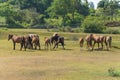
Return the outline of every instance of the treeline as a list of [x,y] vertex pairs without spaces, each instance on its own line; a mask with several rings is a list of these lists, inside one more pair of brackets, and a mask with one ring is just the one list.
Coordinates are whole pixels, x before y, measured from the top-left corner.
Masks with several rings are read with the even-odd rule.
[[2,19],[4,16],[5,20],[1,20],[0,21],[0,26],[11,28],[45,28],[49,29],[54,28],[63,31],[69,30],[67,31],[72,31],[71,28],[81,28],[75,31],[77,31],[81,30],[85,32],[95,32],[99,33],[104,31],[106,29],[105,25],[109,23],[114,21],[117,22],[120,20],[120,5],[118,0],[102,0],[98,3],[97,8],[96,10],[93,3],[94,2],[88,2],[88,0],[0,0],[0,13],[1,19]]

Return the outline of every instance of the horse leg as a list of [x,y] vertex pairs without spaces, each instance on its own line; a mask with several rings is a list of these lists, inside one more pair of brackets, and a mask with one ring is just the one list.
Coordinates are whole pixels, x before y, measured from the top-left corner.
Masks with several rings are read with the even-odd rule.
[[21,51],[23,47],[23,43],[21,43],[21,46],[20,51]]
[[109,50],[108,46],[108,42],[106,40],[105,44],[108,51]]
[[56,46],[58,45],[58,42],[56,42],[53,48],[53,49],[57,47]]
[[63,48],[64,49],[65,49],[64,46],[64,42],[61,42],[61,44]]
[[87,44],[86,48],[88,49],[89,45],[87,40],[86,46]]
[[15,50],[15,47],[16,43],[14,41],[13,43],[13,50]]
[[40,51],[41,49],[40,42],[38,40],[36,44],[39,48]]
[[26,52],[26,46],[24,42],[23,47],[24,45],[24,49]]
[[49,43],[49,46],[51,50],[51,43]]
[[103,51],[103,42],[101,42],[102,49]]
[[95,41],[92,47],[92,52],[96,43]]
[[36,42],[34,45],[36,51],[37,47]]

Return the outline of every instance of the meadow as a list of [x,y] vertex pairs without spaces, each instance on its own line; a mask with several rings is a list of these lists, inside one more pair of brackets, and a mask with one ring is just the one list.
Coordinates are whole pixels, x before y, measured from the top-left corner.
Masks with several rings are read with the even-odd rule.
[[[108,69],[113,68],[117,70],[120,70],[120,35],[102,34],[100,35],[110,35],[113,37],[112,46],[112,47],[109,52],[105,50],[107,48],[103,48],[105,49],[101,51],[101,50],[88,51],[85,46],[82,48],[79,47],[78,39],[87,35],[86,33],[74,33],[62,32],[58,32],[58,34],[65,37],[65,49],[64,51],[60,45],[59,48],[58,48],[54,50],[44,50],[44,38],[45,36],[49,37],[55,32],[48,32],[47,30],[39,29],[0,29],[0,80],[120,80],[120,77],[113,77],[108,74]],[[13,48],[11,39],[9,42],[7,39],[8,34],[12,34],[23,35],[28,34],[31,33],[35,33],[39,35],[40,37],[41,46],[42,50],[31,50],[27,49],[26,51],[22,50],[22,51],[19,50],[20,46],[18,43],[15,50],[12,49],[12,46]],[[97,47],[96,45],[95,50]]]

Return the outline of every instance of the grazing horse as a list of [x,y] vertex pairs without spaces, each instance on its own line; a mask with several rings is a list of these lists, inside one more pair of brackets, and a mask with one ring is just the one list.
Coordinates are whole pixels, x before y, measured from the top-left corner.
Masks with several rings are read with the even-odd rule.
[[79,43],[80,47],[83,47],[84,42],[84,38],[83,37],[79,39]]
[[31,46],[33,50],[33,46],[35,47],[35,51],[36,50],[38,45],[40,51],[40,49],[41,49],[39,37],[37,34],[29,34],[29,36],[31,40],[31,44],[32,46]]
[[24,38],[23,36],[18,36],[10,34],[8,36],[8,41],[11,39],[13,42],[13,50],[15,50],[16,43],[20,43],[21,47],[20,46],[20,50],[22,50],[23,46],[26,51]]
[[55,45],[54,45],[53,49],[57,47],[58,47],[58,45],[60,42],[63,48],[64,49],[65,49],[64,46],[64,37],[62,37],[55,35],[57,36],[53,36],[50,38],[52,45],[54,41]]
[[88,50],[91,46],[92,48],[92,34],[88,35],[85,37],[85,39]]
[[50,38],[46,37],[44,37],[45,47],[45,49],[48,49],[49,46],[51,50],[51,42]]

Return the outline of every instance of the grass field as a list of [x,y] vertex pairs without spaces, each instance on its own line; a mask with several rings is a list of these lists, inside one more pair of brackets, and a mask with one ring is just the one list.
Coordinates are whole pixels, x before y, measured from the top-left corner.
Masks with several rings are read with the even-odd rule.
[[[113,68],[117,69],[115,70],[120,70],[120,35],[112,35],[113,39],[112,45],[113,47],[109,50],[111,51],[102,50],[104,51],[96,51],[98,50],[92,51],[87,51],[87,49],[85,47],[81,49],[80,50],[79,45],[77,39],[80,37],[85,36],[88,34],[78,33],[66,33],[58,32],[60,35],[65,37],[65,49],[64,51],[60,45],[59,48],[54,50],[44,50],[44,37],[46,36],[50,36],[54,33],[52,32],[47,32],[46,30],[32,29],[1,29],[0,32],[0,76],[0,80],[120,80],[120,78],[118,77],[113,77],[109,76],[108,71],[108,69]],[[16,46],[16,50],[12,50],[12,41],[8,41],[7,39],[7,35],[10,33],[20,35],[26,35],[24,34],[34,33],[39,34],[41,42],[42,50],[34,50],[20,51],[19,49],[20,45],[19,44]],[[103,35],[110,35],[108,34],[100,34]]]

